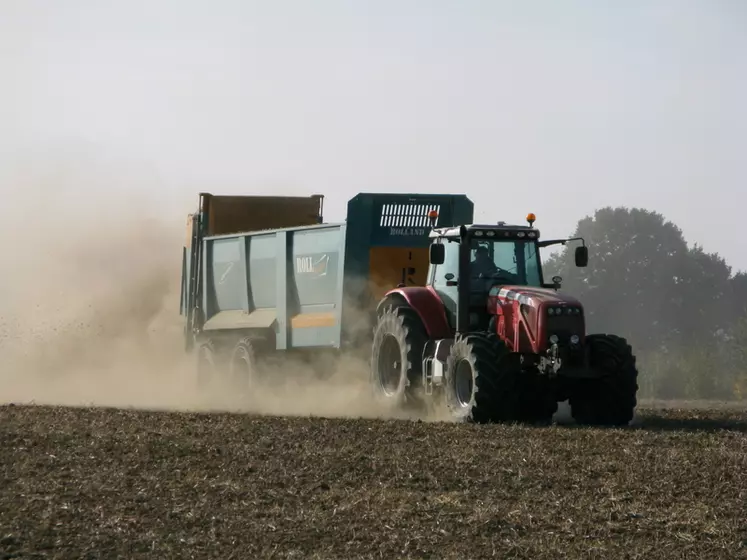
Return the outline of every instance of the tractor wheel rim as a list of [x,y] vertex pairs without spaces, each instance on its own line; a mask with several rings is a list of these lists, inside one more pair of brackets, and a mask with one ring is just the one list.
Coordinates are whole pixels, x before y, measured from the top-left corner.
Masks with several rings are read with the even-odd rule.
[[379,378],[379,383],[383,391],[388,395],[395,393],[400,384],[401,368],[401,352],[398,340],[393,335],[385,335],[381,345],[378,357],[377,369]]
[[466,360],[462,360],[457,364],[454,379],[454,387],[456,399],[459,405],[463,408],[469,406],[472,399],[473,385],[473,374],[471,364]]

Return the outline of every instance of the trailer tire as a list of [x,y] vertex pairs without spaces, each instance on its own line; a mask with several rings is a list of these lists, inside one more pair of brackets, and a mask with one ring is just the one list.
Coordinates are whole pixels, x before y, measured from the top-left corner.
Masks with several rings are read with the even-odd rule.
[[614,335],[604,334],[596,334],[585,337],[588,346],[590,367],[598,371],[602,377],[580,381],[574,385],[569,401],[572,415],[578,424],[605,426],[627,426],[633,418],[637,402],[636,395],[638,389],[636,359],[626,339]]
[[389,407],[403,407],[419,403],[416,392],[422,378],[422,353],[428,336],[420,318],[414,310],[406,306],[389,306],[380,313],[374,330],[371,359],[370,382],[375,401]]
[[452,346],[447,361],[445,375],[445,394],[447,407],[456,419],[478,423],[503,422],[517,421],[520,416],[521,365],[518,354],[511,353],[502,341],[495,335],[474,333],[456,340]]
[[250,395],[259,378],[259,348],[261,341],[253,337],[246,337],[239,340],[233,348],[230,359],[229,366],[229,373],[231,386],[238,391],[240,396],[246,396]]
[[203,389],[207,388],[214,380],[216,376],[218,359],[213,340],[207,339],[196,344],[196,348],[194,349],[195,357],[196,379],[198,388]]

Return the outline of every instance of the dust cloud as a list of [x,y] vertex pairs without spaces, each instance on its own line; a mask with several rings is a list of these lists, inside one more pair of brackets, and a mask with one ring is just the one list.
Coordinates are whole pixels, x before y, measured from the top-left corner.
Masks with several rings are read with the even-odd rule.
[[[231,382],[216,382],[207,387],[198,386],[193,356],[185,352],[179,304],[182,247],[185,239],[186,214],[195,208],[197,191],[170,204],[154,194],[154,187],[107,188],[113,181],[111,176],[66,171],[50,177],[32,173],[2,183],[3,196],[7,203],[0,210],[0,235],[3,240],[5,258],[0,261],[3,284],[0,301],[0,403],[119,407],[164,410],[199,411],[234,411],[278,415],[309,415],[451,421],[443,407],[403,411],[381,410],[370,396],[365,359],[350,356],[324,363],[289,362],[266,370],[262,381],[244,395]],[[562,403],[555,420],[568,422],[571,415]]]
[[228,385],[211,386],[208,391],[197,386],[193,358],[184,351],[179,303],[182,246],[184,242],[186,217],[196,203],[197,190],[190,196],[168,205],[147,188],[111,189],[114,177],[68,172],[48,176],[32,173],[3,181],[4,205],[0,230],[6,251],[0,268],[4,281],[0,302],[0,403],[127,407],[169,410],[234,410],[270,414],[347,416],[379,416],[383,412],[372,408],[363,372],[365,364],[340,361],[327,378],[316,382],[299,367],[278,372],[277,379],[256,389],[250,401],[235,398],[237,393]]

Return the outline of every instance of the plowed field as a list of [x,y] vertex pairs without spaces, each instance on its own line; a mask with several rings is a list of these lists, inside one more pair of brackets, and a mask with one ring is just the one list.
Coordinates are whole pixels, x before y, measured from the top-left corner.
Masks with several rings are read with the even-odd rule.
[[747,415],[744,411],[644,410],[638,426],[618,431],[573,427],[480,426],[404,421],[256,417],[236,414],[189,414],[103,409],[7,406],[0,408],[0,558],[397,558],[699,558],[747,558]]

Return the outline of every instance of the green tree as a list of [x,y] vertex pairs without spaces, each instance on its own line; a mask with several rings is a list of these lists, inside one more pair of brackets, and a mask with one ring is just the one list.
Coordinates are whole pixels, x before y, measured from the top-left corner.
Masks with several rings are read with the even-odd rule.
[[731,280],[731,269],[722,258],[715,254],[708,254],[697,244],[685,253],[678,255],[673,267],[676,288],[664,298],[669,308],[669,323],[672,329],[676,329],[682,343],[688,346],[711,342],[719,331],[724,331],[730,328],[736,318],[732,312],[734,301]]
[[672,320],[673,314],[671,297],[677,290],[678,279],[676,275],[689,249],[680,229],[658,213],[642,209],[613,208],[605,207],[580,220],[572,237],[585,237],[590,253],[589,267],[577,268],[573,265],[574,244],[570,244],[547,263],[547,272],[556,271],[564,278],[563,289],[581,298],[587,311],[587,327],[590,332],[615,332],[630,339],[641,350],[648,350],[668,344],[676,334]]
[[743,272],[739,272],[732,277],[730,281],[731,287],[731,296],[732,304],[731,313],[733,321],[737,322],[741,319],[747,316],[747,273]]
[[741,350],[747,342],[745,337],[747,316],[747,274],[732,275],[731,269],[721,256],[705,252],[699,245],[689,248],[679,228],[659,213],[643,209],[601,208],[579,222],[572,237],[584,237],[589,247],[589,267],[578,269],[573,264],[574,244],[570,244],[546,262],[547,276],[557,273],[564,277],[563,289],[579,297],[585,305],[588,332],[611,332],[627,337],[633,345],[642,367],[641,390],[644,395],[665,398],[727,398],[747,390]]

